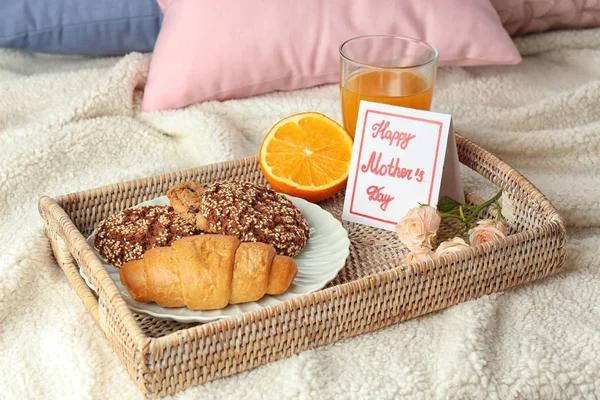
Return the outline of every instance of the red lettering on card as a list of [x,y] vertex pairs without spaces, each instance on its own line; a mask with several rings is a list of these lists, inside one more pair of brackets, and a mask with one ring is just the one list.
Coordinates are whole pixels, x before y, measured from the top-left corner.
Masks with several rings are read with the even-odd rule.
[[392,196],[383,192],[385,186],[379,187],[375,185],[372,185],[367,188],[366,192],[369,196],[368,201],[375,201],[380,203],[380,207],[382,211],[386,211],[387,207],[390,202],[394,200]]
[[381,164],[382,154],[383,153],[374,151],[371,154],[367,163],[360,166],[361,172],[366,173],[371,173],[380,176],[388,176],[401,179],[412,180],[413,169],[405,168],[400,166],[400,157],[392,157],[388,164]]
[[393,131],[389,130],[390,121],[383,119],[381,122],[373,124],[372,129],[372,137],[375,138],[379,136],[382,140],[389,142],[389,147],[394,146],[398,147],[403,150],[407,148],[410,141],[416,137],[416,135],[409,133],[405,132]]

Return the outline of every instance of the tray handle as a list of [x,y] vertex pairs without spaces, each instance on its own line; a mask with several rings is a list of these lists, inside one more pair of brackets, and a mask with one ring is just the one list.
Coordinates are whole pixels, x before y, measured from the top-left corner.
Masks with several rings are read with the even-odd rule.
[[74,289],[86,308],[90,313],[98,326],[101,326],[99,315],[99,306],[98,299],[85,282],[79,272],[79,268],[71,253],[68,249],[64,241],[56,232],[49,228],[47,222],[44,225],[44,231],[46,235],[50,240],[51,246],[56,259],[59,265],[63,271],[69,283]]
[[[118,295],[116,287],[107,289],[108,293],[106,292],[98,297],[88,287],[79,273],[79,267],[78,262],[100,262],[90,255],[87,243],[62,207],[52,198],[45,196],[39,199],[39,211],[44,221],[45,234],[50,240],[52,248],[59,265],[64,272],[69,282],[75,289],[82,301],[105,336],[110,337],[110,328],[107,319],[108,307],[120,316],[130,337],[138,346],[142,346],[148,339],[135,321],[133,315],[123,300]],[[114,284],[102,266],[89,268],[99,268],[104,275],[100,278]]]
[[58,264],[63,271],[69,283],[74,289],[86,308],[90,313],[96,324],[102,328],[104,327],[99,315],[99,300],[89,287],[86,284],[79,272],[79,267],[71,251],[65,241],[65,227],[60,228],[61,222],[60,210],[64,212],[52,198],[48,197],[42,197],[39,201],[38,208],[44,222],[44,233],[49,239],[53,253]]

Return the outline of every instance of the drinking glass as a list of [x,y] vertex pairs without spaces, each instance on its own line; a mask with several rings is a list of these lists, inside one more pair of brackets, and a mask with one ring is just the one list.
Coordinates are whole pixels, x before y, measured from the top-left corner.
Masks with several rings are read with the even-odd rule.
[[433,46],[423,41],[407,37],[388,35],[369,35],[349,39],[340,46],[340,84],[342,111],[344,127],[354,138],[360,101],[363,100],[425,110],[430,110],[437,68],[438,52]]

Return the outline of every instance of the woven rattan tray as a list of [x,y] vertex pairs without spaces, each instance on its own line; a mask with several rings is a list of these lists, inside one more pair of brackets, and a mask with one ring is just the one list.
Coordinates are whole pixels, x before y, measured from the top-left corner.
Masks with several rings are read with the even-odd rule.
[[[168,188],[181,181],[195,179],[204,182],[233,179],[265,184],[255,158],[206,166],[62,196],[55,199],[47,197],[40,198],[39,209],[58,264],[137,385],[148,397],[172,394],[188,387],[221,378],[336,341],[374,330],[494,292],[503,290],[553,274],[563,266],[565,258],[565,224],[551,203],[521,174],[485,150],[457,135],[457,142],[460,161],[503,190],[503,206],[510,211],[507,221],[510,235],[504,239],[488,243],[433,261],[401,267],[400,261],[407,251],[398,241],[394,233],[345,222],[351,242],[350,256],[340,274],[323,290],[249,313],[205,324],[185,324],[134,313],[128,308],[114,283],[85,239],[100,220],[117,211],[165,194]],[[320,205],[339,219],[343,202],[342,193]],[[78,271],[80,265],[98,292],[98,297],[86,286]]]

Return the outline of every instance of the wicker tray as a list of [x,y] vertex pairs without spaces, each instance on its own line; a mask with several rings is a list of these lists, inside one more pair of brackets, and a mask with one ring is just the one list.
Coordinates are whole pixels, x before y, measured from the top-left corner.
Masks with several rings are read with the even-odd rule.
[[[394,233],[345,222],[351,241],[350,255],[344,268],[333,282],[320,291],[235,317],[204,324],[185,324],[134,313],[128,308],[112,280],[85,240],[100,220],[113,213],[164,194],[169,187],[181,181],[195,179],[204,182],[233,179],[265,183],[255,158],[206,166],[62,196],[55,199],[44,197],[39,201],[39,209],[58,264],[137,385],[146,396],[161,396],[246,370],[314,348],[438,310],[490,293],[503,290],[550,275],[561,269],[565,259],[565,224],[549,201],[526,178],[493,155],[457,134],[457,142],[460,161],[503,190],[502,203],[510,212],[507,223],[510,234],[507,238],[482,245],[433,261],[401,267],[400,262],[407,251],[397,239]],[[339,219],[344,195],[339,194],[320,205]],[[98,297],[86,286],[78,271],[80,265],[98,292]],[[442,235],[450,231],[452,227],[442,227]]]

